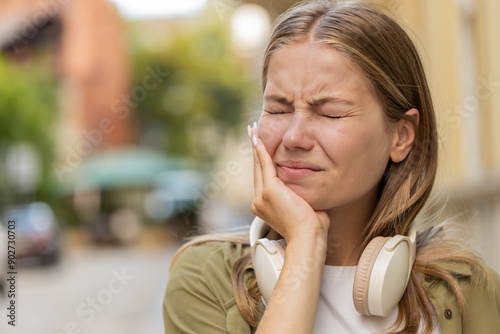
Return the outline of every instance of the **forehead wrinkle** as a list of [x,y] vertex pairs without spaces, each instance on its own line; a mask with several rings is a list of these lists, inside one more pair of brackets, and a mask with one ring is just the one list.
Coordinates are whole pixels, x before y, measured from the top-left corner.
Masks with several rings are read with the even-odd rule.
[[268,83],[266,86],[264,93],[264,102],[277,102],[285,104],[292,104],[295,96],[285,93],[284,87],[279,83],[281,82],[279,76],[274,81],[269,75],[268,79]]
[[320,95],[318,96],[313,98],[305,99],[306,103],[312,106],[321,106],[325,104],[344,104],[349,106],[353,106],[354,104],[353,102],[345,99],[329,95],[330,96]]
[[321,74],[314,82],[312,86],[302,90],[303,98],[304,102],[311,106],[317,107],[328,103],[335,104],[345,104],[351,106],[354,104],[352,101],[347,98],[344,98],[343,94],[343,90],[337,86],[344,84],[345,79],[341,78],[336,81],[330,78],[324,78]]
[[[327,97],[324,92],[324,91],[328,89],[327,85],[328,86],[329,82],[327,80],[323,80],[320,76],[318,79],[314,81],[314,85],[310,88],[305,87],[306,89],[302,91],[302,94],[305,102],[311,105],[316,104],[319,99],[316,97],[320,96]],[[310,102],[308,101],[312,101],[312,103]]]
[[[348,58],[338,52],[335,48],[327,47],[334,52],[326,58],[322,56],[320,60],[312,57],[302,57],[303,50],[296,52],[292,48],[301,47],[308,43],[296,43],[284,47],[276,52],[270,60],[266,87],[264,95],[276,95],[280,97],[267,101],[286,102],[285,104],[316,105],[327,101],[318,101],[325,98],[334,98],[327,102],[338,103],[343,102],[350,105],[358,102],[357,96],[353,95],[350,88],[358,92],[370,87],[369,81],[359,67]],[[294,65],[298,62],[300,66],[292,67],[287,61],[283,61],[280,57],[288,57]],[[315,42],[310,45],[322,47],[321,43]],[[357,78],[356,74],[360,74],[361,78]]]

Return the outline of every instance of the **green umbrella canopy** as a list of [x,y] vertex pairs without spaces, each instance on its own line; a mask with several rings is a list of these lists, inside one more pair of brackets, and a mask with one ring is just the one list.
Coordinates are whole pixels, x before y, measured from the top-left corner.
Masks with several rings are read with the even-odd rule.
[[156,177],[162,172],[172,170],[189,169],[193,167],[193,163],[188,160],[177,157],[167,156],[165,153],[143,148],[123,148],[99,153],[92,156],[85,160],[76,168],[72,174],[71,181],[67,183],[72,192],[76,189],[95,188],[106,190],[125,188],[146,187],[151,186]]

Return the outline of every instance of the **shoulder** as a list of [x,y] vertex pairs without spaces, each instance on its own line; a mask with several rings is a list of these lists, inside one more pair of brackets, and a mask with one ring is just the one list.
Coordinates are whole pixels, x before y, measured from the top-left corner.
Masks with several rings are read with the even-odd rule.
[[450,333],[454,332],[467,333],[498,333],[497,331],[500,326],[500,275],[490,267],[476,268],[466,263],[446,262],[441,264],[443,268],[453,274],[463,294],[463,300],[465,304],[465,313],[462,314],[458,301],[450,286],[441,281],[427,282],[422,280],[422,284],[428,287],[439,321],[443,333]]
[[482,290],[486,290],[485,295],[489,299],[496,301],[496,307],[497,313],[500,320],[500,277],[499,273],[489,266],[486,266],[486,274],[484,278],[483,277],[485,288],[483,286]]
[[190,245],[181,250],[171,268],[164,299],[163,308],[165,329],[167,333],[223,333],[227,332],[250,333],[250,328],[239,311],[235,301],[232,282],[232,269],[236,261],[250,251],[249,246],[242,243],[219,241],[209,241],[198,244]]
[[209,294],[212,298],[216,299],[219,304],[223,305],[230,300],[234,299],[232,280],[232,272],[234,264],[239,258],[250,252],[250,247],[246,244],[227,241],[210,241],[197,244],[191,245],[181,250],[171,268],[169,275],[169,281],[167,287],[167,294],[178,290],[182,290],[205,295]]
[[245,244],[227,241],[210,241],[197,244],[191,245],[183,249],[177,254],[176,259],[171,268],[171,274],[179,271],[188,270],[192,270],[201,271],[202,273],[213,272],[214,270],[231,269],[235,261],[250,251],[249,245]]
[[461,284],[466,303],[466,311],[464,317],[463,325],[465,329],[472,329],[467,332],[472,333],[480,332],[485,333],[498,333],[498,328],[500,328],[500,277],[496,271],[487,266],[484,271],[473,270],[470,281]]
[[463,292],[466,299],[485,298],[499,305],[496,309],[500,314],[500,275],[491,267],[487,265],[477,267],[467,263],[459,263],[450,261],[442,264],[443,269],[447,270],[454,276]]

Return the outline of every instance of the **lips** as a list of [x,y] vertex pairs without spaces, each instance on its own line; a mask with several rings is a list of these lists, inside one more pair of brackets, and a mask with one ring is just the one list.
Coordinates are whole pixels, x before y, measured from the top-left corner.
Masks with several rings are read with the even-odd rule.
[[281,161],[276,164],[278,168],[278,173],[281,174],[290,179],[297,179],[306,177],[314,174],[323,170],[322,168],[317,165],[313,164],[309,162],[299,161]]
[[277,165],[279,167],[284,167],[298,169],[309,169],[313,171],[321,171],[322,169],[317,165],[308,162],[296,161],[298,162],[290,161],[284,161],[282,162],[278,162]]

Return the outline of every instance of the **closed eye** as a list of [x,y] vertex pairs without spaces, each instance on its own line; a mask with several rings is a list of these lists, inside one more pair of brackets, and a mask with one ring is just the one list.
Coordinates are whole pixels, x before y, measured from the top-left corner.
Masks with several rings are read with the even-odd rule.
[[263,110],[266,112],[270,114],[284,114],[289,112],[286,111],[277,111]]
[[[279,111],[263,110],[269,114],[274,115],[283,114],[287,114],[291,112],[287,111],[282,111],[284,110]],[[322,114],[317,114],[317,115],[331,119],[339,119],[345,117],[343,116],[334,116]]]
[[332,116],[321,114],[321,116],[332,119],[339,119],[345,117],[343,116]]

